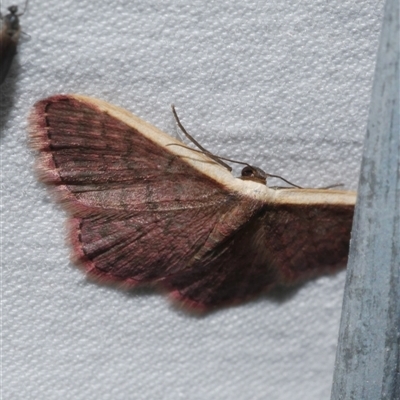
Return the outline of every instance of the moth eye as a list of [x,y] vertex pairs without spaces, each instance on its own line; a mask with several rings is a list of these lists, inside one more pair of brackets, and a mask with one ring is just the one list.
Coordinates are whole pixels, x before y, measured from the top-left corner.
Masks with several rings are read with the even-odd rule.
[[257,170],[249,165],[242,169],[242,177],[247,176],[254,177],[258,177]]
[[243,168],[241,174],[242,177],[248,177],[255,176],[255,172],[253,168],[249,166],[247,166]]

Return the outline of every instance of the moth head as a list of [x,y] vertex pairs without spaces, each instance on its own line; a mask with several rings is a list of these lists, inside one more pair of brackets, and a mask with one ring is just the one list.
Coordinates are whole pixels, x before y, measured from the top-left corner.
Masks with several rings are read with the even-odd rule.
[[247,165],[242,169],[241,174],[241,179],[246,180],[250,180],[266,184],[267,174],[261,169],[260,168],[249,165]]
[[8,7],[8,11],[12,14],[17,14],[18,10],[18,6],[14,5]]

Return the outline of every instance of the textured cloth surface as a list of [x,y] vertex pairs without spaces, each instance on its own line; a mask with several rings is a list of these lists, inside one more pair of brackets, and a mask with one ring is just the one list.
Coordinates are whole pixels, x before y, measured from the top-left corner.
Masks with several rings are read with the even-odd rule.
[[27,146],[27,115],[35,100],[57,93],[79,93],[100,98],[125,108],[172,135],[178,134],[169,105],[174,103],[185,127],[208,149],[214,153],[258,165],[270,173],[279,174],[300,185],[318,187],[342,182],[348,189],[356,189],[383,7],[383,1],[244,2],[168,1],[68,1],[44,0],[31,2],[21,21],[24,33],[8,78],[0,90],[1,189],[2,335],[2,394],[4,399],[276,399],[321,400],[330,396],[345,273],[324,277],[291,290],[276,292],[244,305],[223,309],[206,316],[194,316],[172,306],[163,296],[151,290],[123,291],[89,282],[70,262],[65,236],[65,213],[52,201],[43,185],[37,182],[33,169],[34,155]]

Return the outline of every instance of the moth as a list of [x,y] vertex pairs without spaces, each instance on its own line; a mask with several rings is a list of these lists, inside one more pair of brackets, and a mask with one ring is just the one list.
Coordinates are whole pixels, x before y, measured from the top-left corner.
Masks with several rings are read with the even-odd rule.
[[354,192],[321,189],[271,188],[245,166],[242,177],[237,178],[226,168],[204,153],[185,147],[182,143],[125,110],[96,99],[73,94],[52,96],[36,103],[30,115],[30,140],[33,148],[39,151],[37,166],[41,180],[53,187],[56,198],[69,212],[68,228],[73,261],[82,267],[95,280],[118,283],[127,288],[143,284],[153,284],[167,291],[171,298],[193,309],[204,310],[247,300],[277,285],[291,285],[343,267],[347,259],[353,214],[356,197]]
[[1,24],[2,26],[0,34],[0,85],[3,83],[8,73],[14,57],[17,52],[17,47],[21,30],[19,21],[19,17],[24,14],[29,1],[27,0],[25,4],[24,10],[22,13],[18,13],[18,6],[14,5],[8,7],[9,13],[4,16],[0,14]]

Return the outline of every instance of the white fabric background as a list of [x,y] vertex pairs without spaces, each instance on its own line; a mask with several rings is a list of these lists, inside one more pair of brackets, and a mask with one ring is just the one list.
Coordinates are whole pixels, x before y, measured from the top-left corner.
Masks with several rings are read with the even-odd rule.
[[57,93],[79,93],[97,97],[126,108],[170,134],[178,134],[169,105],[174,102],[186,128],[213,153],[249,162],[305,186],[321,186],[341,182],[349,189],[356,189],[383,7],[383,0],[285,1],[174,1],[32,0],[28,12],[20,19],[27,36],[23,37],[8,79],[1,89],[2,251],[2,394],[4,399],[233,399],[317,400],[328,399],[330,395],[345,273],[319,279],[295,289],[268,295],[245,305],[224,309],[200,318],[176,309],[162,296],[148,289],[129,293],[91,283],[69,261],[69,250],[65,240],[65,213],[51,201],[44,186],[37,182],[33,171],[34,155],[27,146],[26,117],[35,100]]

